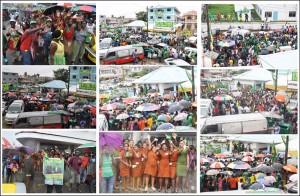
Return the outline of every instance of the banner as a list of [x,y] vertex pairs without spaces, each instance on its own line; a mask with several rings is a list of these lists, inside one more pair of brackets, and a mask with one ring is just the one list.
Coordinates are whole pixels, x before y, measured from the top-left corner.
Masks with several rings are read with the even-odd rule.
[[155,22],[155,26],[158,27],[173,27],[173,22],[166,22],[158,21],[160,22]]
[[292,81],[298,81],[298,72],[292,72]]
[[96,91],[96,84],[94,83],[79,83],[79,89],[88,90],[92,90]]
[[294,81],[288,80],[287,88],[290,89],[298,89],[298,81]]
[[43,163],[43,173],[45,177],[45,184],[50,185],[63,185],[64,164],[64,160],[59,158],[44,158]]

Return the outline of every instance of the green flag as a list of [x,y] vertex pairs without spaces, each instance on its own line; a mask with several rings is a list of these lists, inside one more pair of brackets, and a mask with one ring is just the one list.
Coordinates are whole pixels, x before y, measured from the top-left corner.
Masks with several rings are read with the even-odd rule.
[[189,100],[188,96],[181,84],[179,85],[181,89],[184,94],[184,98],[185,100]]

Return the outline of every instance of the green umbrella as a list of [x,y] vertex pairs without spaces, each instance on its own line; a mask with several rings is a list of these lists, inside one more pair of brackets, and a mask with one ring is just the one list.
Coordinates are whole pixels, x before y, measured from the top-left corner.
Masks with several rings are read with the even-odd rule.
[[90,143],[86,143],[78,147],[77,149],[88,148],[95,148],[96,147],[96,143],[94,142],[88,142]]

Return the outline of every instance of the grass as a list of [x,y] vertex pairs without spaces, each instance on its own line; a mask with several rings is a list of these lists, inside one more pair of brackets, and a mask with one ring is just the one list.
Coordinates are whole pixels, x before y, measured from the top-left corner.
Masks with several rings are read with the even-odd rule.
[[222,14],[222,13],[225,14],[232,13],[230,14],[234,13],[234,5],[232,4],[209,4],[208,6],[208,10],[210,14],[215,14],[215,15],[219,13]]
[[[254,9],[251,10],[251,15],[255,22],[256,21],[261,21],[261,19],[259,15],[257,14],[256,10]],[[255,8],[256,6],[254,3],[253,6]]]

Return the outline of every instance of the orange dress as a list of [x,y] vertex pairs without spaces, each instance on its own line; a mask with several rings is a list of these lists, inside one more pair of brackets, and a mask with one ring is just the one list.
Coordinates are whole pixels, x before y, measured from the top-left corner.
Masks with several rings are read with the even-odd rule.
[[170,151],[167,150],[167,151],[160,150],[159,152],[160,158],[158,169],[158,175],[156,176],[163,178],[169,178],[170,176],[170,167],[169,163],[170,165],[169,159],[170,155]]
[[178,150],[174,151],[172,155],[170,155],[170,178],[175,178],[176,176],[176,166],[178,155],[178,151],[176,151]]
[[133,152],[131,160],[132,165],[131,172],[131,176],[134,177],[141,177],[142,175],[142,168],[143,170],[142,161],[142,153],[140,152],[137,153],[139,157],[138,158],[134,152]]
[[[128,148],[128,152],[132,155],[133,155],[133,148],[129,147]],[[130,172],[130,176],[132,176],[132,167],[129,168]],[[131,157],[130,158],[131,160]]]
[[157,165],[158,155],[151,150],[149,150],[148,154],[148,158],[147,160],[145,169],[144,174],[150,175],[155,177],[157,174]]
[[130,168],[122,162],[125,162],[129,164],[128,158],[125,155],[125,151],[123,150],[119,153],[120,161],[119,166],[120,172],[120,176],[130,176]]
[[145,158],[144,157],[145,154],[147,157],[148,151],[148,149],[146,148],[140,148],[140,152],[142,152],[142,166],[141,175],[143,175],[145,170],[146,164],[147,159]]

